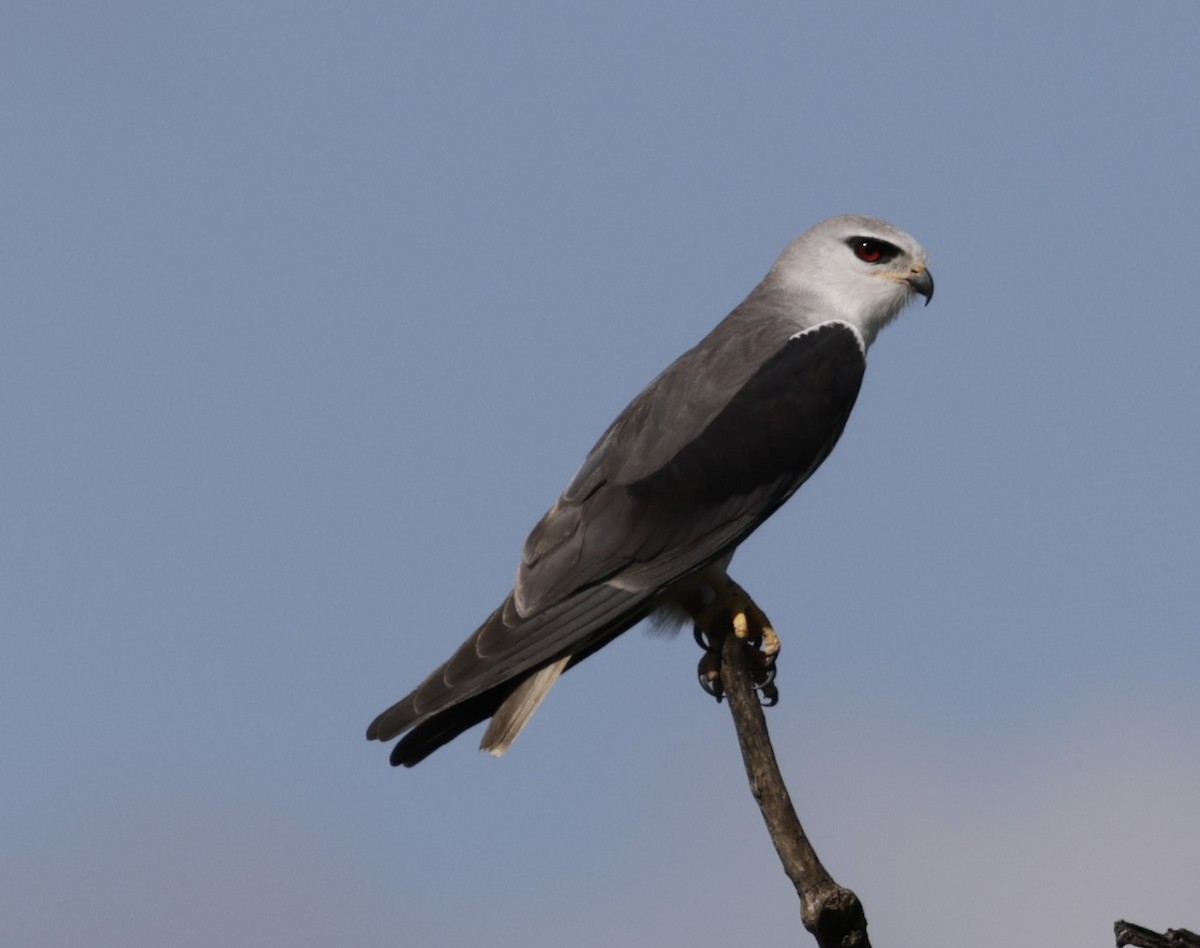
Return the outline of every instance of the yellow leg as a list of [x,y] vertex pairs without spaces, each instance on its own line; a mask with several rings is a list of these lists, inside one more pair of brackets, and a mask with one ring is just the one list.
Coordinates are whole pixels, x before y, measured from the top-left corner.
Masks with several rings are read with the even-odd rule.
[[712,634],[720,631],[718,624],[727,622],[735,635],[749,647],[751,659],[758,669],[754,678],[762,694],[764,703],[773,704],[777,701],[778,692],[773,683],[775,662],[781,647],[781,643],[768,618],[739,584],[725,576],[719,586],[711,587],[712,599],[703,606],[692,610],[698,643],[706,649],[706,655],[701,659],[698,673],[702,687],[719,700],[723,693],[720,681],[719,641],[722,636]]
[[[767,666],[773,663],[780,650],[781,643],[768,618],[747,593],[733,579],[728,579],[725,591],[725,605],[732,617],[732,626],[735,635],[755,648],[753,654],[760,665]],[[718,596],[718,602],[723,598]]]

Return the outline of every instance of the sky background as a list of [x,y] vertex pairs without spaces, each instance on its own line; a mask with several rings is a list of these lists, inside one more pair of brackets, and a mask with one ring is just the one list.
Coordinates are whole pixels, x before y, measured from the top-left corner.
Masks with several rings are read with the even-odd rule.
[[622,405],[747,294],[792,236],[839,212],[878,215],[915,234],[929,252],[938,294],[880,336],[855,414],[830,462],[738,554],[733,571],[782,630],[781,701],[768,720],[798,810],[830,871],[862,897],[878,945],[1109,946],[1113,920],[1200,929],[1200,398],[1197,248],[1200,243],[1200,6],[1193,2],[1068,4],[792,3],[7,4],[0,13],[0,722],[0,944],[19,946],[629,946],[806,943],[795,902],[746,785],[728,712],[699,691],[692,640],[630,633],[565,677],[508,757],[478,755],[476,731],[411,771],[394,772],[364,726],[450,654],[509,590],[523,539]]

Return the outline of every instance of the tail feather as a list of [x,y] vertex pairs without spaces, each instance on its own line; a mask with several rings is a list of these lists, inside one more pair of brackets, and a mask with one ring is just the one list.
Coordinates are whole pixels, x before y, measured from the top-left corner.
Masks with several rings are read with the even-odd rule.
[[401,737],[391,752],[392,765],[412,766],[476,724],[495,716],[483,739],[482,748],[499,757],[509,747],[523,729],[561,673],[636,623],[645,615],[652,592],[633,592],[603,585],[591,587],[535,615],[525,618],[516,613],[512,595],[467,639],[451,657],[412,692],[379,715],[367,729],[367,739],[385,741]]
[[504,754],[519,735],[573,657],[568,655],[545,667],[524,680],[504,701],[493,716],[479,747],[496,757]]

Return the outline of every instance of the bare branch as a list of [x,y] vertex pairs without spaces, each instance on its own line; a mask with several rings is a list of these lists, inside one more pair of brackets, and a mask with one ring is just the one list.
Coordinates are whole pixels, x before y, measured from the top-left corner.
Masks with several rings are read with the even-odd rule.
[[815,938],[820,948],[870,948],[863,908],[855,894],[835,882],[821,863],[806,836],[792,804],[771,744],[764,714],[757,695],[746,650],[741,640],[727,630],[720,647],[722,656],[721,683],[729,702],[751,790],[758,804],[785,872],[794,885],[800,899],[802,922]]
[[1125,921],[1117,921],[1114,926],[1117,948],[1128,946],[1135,948],[1200,948],[1200,936],[1185,929],[1170,929],[1161,934]]

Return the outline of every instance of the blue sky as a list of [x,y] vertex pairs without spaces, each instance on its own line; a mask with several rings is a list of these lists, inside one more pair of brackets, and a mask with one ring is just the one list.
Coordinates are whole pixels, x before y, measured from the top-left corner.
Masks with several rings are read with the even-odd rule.
[[798,910],[746,788],[727,711],[698,691],[693,643],[632,632],[567,676],[510,754],[498,762],[476,753],[472,734],[413,771],[395,772],[361,734],[369,720],[446,657],[509,590],[522,540],[617,410],[744,296],[794,234],[838,212],[879,215],[916,234],[930,254],[938,296],[881,335],[855,415],[831,461],[740,551],[732,569],[785,634],[780,703],[768,718],[798,809],[830,870],[863,898],[877,942],[942,944],[1009,945],[1025,932],[1067,948],[1106,944],[1118,916],[1156,927],[1200,927],[1200,540],[1200,385],[1194,249],[1200,217],[1200,9],[1194,4],[920,4],[270,4],[12,4],[0,17],[2,259],[0,383],[0,697],[5,765],[0,784],[0,943],[19,945],[708,945],[798,938]]

